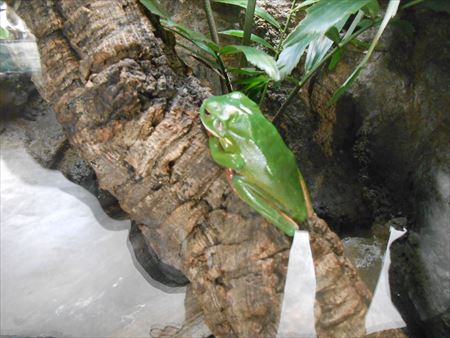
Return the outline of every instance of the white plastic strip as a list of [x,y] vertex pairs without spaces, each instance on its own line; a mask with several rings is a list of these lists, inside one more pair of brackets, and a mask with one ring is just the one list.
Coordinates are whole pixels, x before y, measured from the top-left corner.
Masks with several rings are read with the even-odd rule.
[[314,308],[316,285],[315,273],[308,232],[304,231],[296,231],[291,249],[290,254],[282,307],[280,322],[277,335],[278,338],[299,337],[316,337],[315,326]]
[[392,303],[389,282],[389,267],[391,262],[390,255],[390,247],[393,242],[405,234],[407,230],[399,231],[392,227],[390,227],[390,234],[387,249],[378,281],[370,307],[366,316],[366,333],[369,334],[380,331],[405,327],[406,325],[398,311]]

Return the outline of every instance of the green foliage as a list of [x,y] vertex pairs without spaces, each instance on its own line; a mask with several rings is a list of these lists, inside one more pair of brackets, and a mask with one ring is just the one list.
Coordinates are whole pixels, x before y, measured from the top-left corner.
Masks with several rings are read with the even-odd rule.
[[230,67],[226,69],[228,70],[227,71],[234,74],[240,75],[255,76],[263,74],[264,72],[259,70],[255,68],[247,68],[249,67],[241,68]]
[[235,81],[235,83],[241,86],[242,91],[246,93],[250,97],[257,97],[259,94],[261,90],[270,80],[268,76],[264,74],[260,74],[260,75],[250,77],[242,79]]
[[342,49],[338,48],[332,55],[331,60],[328,67],[328,70],[332,71],[334,70],[341,59],[342,57]]
[[390,0],[387,8],[382,22],[365,56],[361,62],[357,66],[351,75],[347,79],[344,83],[336,92],[332,98],[330,103],[333,104],[344,94],[356,79],[362,70],[369,60],[375,48],[378,43],[381,36],[390,20],[396,15],[400,2],[397,0]]
[[305,64],[305,73],[309,72],[313,68],[320,63],[334,43],[338,45],[341,41],[341,38],[339,32],[342,28],[347,20],[347,17],[346,17],[336,24],[336,26],[332,26],[325,34],[313,40],[309,45],[306,57]]
[[158,1],[154,0],[140,0],[141,4],[143,5],[152,13],[163,18],[167,18],[169,17],[168,15],[162,7],[160,6]]
[[[272,123],[282,114],[301,88],[306,84],[319,69],[328,63],[328,70],[333,71],[341,59],[347,44],[351,43],[367,52],[355,69],[330,100],[330,104],[334,104],[349,88],[357,78],[372,55],[387,25],[399,10],[400,0],[390,0],[383,18],[379,18],[380,8],[378,0],[305,0],[298,4],[296,0],[292,0],[291,10],[283,26],[264,10],[256,6],[256,0],[211,0],[218,3],[233,5],[246,9],[244,26],[243,30],[233,29],[223,31],[219,34],[241,38],[241,44],[221,46],[210,0],[204,0],[204,7],[210,31],[211,38],[172,21],[157,0],[139,0],[147,9],[159,17],[163,27],[193,44],[196,48],[191,45],[177,44],[187,50],[191,56],[214,71],[220,78],[222,91],[232,92],[232,83],[236,85],[253,100],[259,99],[261,106],[270,83],[273,89],[280,88],[280,83],[284,80],[294,83],[295,87],[272,119]],[[246,103],[251,103],[247,110],[259,110],[256,105],[247,98],[242,102],[237,102],[236,97],[246,97],[236,92],[219,97],[211,97],[204,101],[200,110],[201,121],[210,133],[216,127],[206,118],[205,107],[209,102],[213,113],[220,114],[230,106],[234,109],[242,109]],[[271,24],[278,30],[280,43],[275,47],[261,37],[252,33],[256,15]],[[210,142],[213,157],[218,163],[228,168],[232,168],[236,164],[229,158],[220,157],[219,140]],[[223,56],[232,54],[242,54],[241,67],[225,67]],[[429,0],[426,5],[430,8],[450,12],[450,0]],[[379,24],[377,33],[370,44],[358,39],[358,35]],[[291,19],[299,10],[307,13],[299,24],[286,36]],[[291,74],[305,54],[303,75],[298,80]],[[401,7],[408,8],[418,4],[424,4],[424,0],[411,0]],[[255,208],[264,215],[272,211],[272,205],[266,210],[250,203]],[[245,59],[255,67],[246,67]],[[254,200],[246,198],[244,193],[241,197],[248,202]],[[302,195],[306,201],[307,193],[303,191]],[[251,42],[255,43],[259,49],[251,46]],[[271,123],[267,121],[269,128],[274,128]],[[288,157],[282,155],[280,161]],[[262,132],[262,138],[268,137]],[[295,177],[296,185],[299,177]],[[234,189],[240,189],[237,184]],[[261,47],[266,48],[267,54]],[[283,171],[286,166],[282,164]]]
[[378,17],[380,8],[379,4],[377,0],[372,0],[365,6],[362,9],[366,15],[372,18],[374,18]]
[[[254,34],[251,34],[251,41],[252,41],[258,44],[263,47],[267,48],[273,51],[276,49],[268,42],[264,39]],[[241,30],[225,30],[227,31],[223,31],[219,32],[219,34],[237,37],[243,38],[244,32]]]
[[[345,22],[349,15],[355,13],[368,4],[372,0],[320,0],[307,9],[307,15],[287,37],[283,44],[283,49],[279,56],[278,63],[282,78],[290,74],[296,66],[308,45],[314,41],[320,39],[334,26],[342,25],[343,20]],[[321,54],[323,48],[317,51]]]
[[[263,9],[257,6],[256,5],[255,12],[256,16],[257,16],[274,26],[276,28],[281,30],[281,26],[279,22],[272,16]],[[246,0],[213,0],[214,2],[232,5],[238,6],[242,8],[246,9],[248,1]]]
[[239,53],[243,53],[245,56],[248,62],[265,71],[270,78],[275,81],[280,81],[280,75],[275,59],[263,51],[253,47],[238,45],[230,45],[223,47],[220,51],[220,55],[225,55]]
[[[261,105],[270,83],[273,89],[279,87],[279,83],[284,80],[294,83],[295,87],[276,115],[281,115],[301,87],[324,65],[328,65],[328,70],[333,71],[341,60],[347,44],[352,44],[366,52],[364,57],[351,74],[334,95],[331,101],[333,103],[352,85],[372,55],[384,30],[399,8],[399,0],[390,0],[383,19],[380,15],[380,5],[378,0],[309,0],[301,1],[293,0],[291,10],[287,19],[283,26],[264,10],[256,5],[254,0],[210,0],[216,3],[237,6],[246,9],[245,29],[231,29],[218,32],[214,25],[210,25],[211,38],[172,21],[157,0],[140,0],[143,5],[154,14],[160,17],[160,21],[164,28],[180,36],[195,46],[180,44],[179,46],[186,49],[191,56],[217,73],[219,77],[227,82],[226,90],[231,91],[233,83],[254,100],[259,98]],[[261,37],[252,33],[255,17],[261,18],[279,30],[280,44],[275,47]],[[403,4],[401,8],[408,8],[418,4],[437,10],[450,10],[450,0],[411,0]],[[235,68],[226,66],[223,61],[223,56],[242,53],[243,59],[257,68],[247,67],[245,62],[241,62],[241,67]],[[219,45],[218,34],[241,38],[241,43],[225,46]],[[378,31],[370,43],[358,40],[358,36],[369,29],[379,25]],[[306,15],[292,31],[288,32],[290,20],[299,11],[306,11]],[[291,73],[303,57],[304,63],[304,72],[297,80]],[[209,24],[214,20],[209,1],[205,1],[205,10]],[[223,84],[221,89],[225,91]]]

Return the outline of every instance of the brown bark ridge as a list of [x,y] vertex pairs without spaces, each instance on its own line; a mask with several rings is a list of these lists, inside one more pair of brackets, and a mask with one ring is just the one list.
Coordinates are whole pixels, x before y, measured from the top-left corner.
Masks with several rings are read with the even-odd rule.
[[[39,87],[40,94],[51,103],[72,145],[95,169],[101,187],[111,192],[131,218],[140,224],[141,231],[163,261],[182,271],[191,282],[192,290],[201,305],[207,325],[216,337],[274,337],[276,333],[290,247],[290,240],[254,213],[232,194],[220,169],[211,160],[206,144],[207,139],[197,117],[199,104],[210,93],[192,77],[176,74],[168,57],[164,54],[162,41],[154,35],[155,28],[144,15],[140,6],[134,0],[82,0],[60,1],[35,0],[16,2],[18,14],[23,18],[36,37],[41,57],[42,71]],[[364,317],[370,295],[351,264],[343,255],[342,244],[323,221],[315,217],[308,222],[318,282],[317,305],[317,329],[319,336],[350,337],[364,336]]]

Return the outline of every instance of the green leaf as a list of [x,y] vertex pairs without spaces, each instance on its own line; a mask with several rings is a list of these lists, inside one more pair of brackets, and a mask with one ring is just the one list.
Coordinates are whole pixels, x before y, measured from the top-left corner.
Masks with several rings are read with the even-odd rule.
[[262,86],[270,80],[266,75],[257,75],[259,76],[242,79],[235,81],[236,84],[244,85],[247,90],[253,89]]
[[[260,7],[256,6],[255,12],[256,16],[257,16],[266,21],[278,29],[281,29],[281,26],[279,22],[272,16],[263,9]],[[247,0],[213,0],[214,2],[233,5],[238,6],[245,9],[247,8]]]
[[362,9],[366,15],[372,18],[374,18],[378,17],[379,12],[380,8],[378,1],[379,0],[372,0],[365,6]]
[[305,7],[312,5],[316,3],[321,0],[307,0],[303,2],[296,7],[295,7],[293,11],[295,12]]
[[321,0],[316,3],[307,9],[307,15],[288,36],[283,43],[283,49],[277,62],[279,66],[282,78],[291,73],[299,61],[307,46],[313,41],[323,36],[331,27],[335,26],[351,14],[355,13],[370,2],[371,0]]
[[270,78],[266,77],[268,76],[264,74],[262,75],[256,76],[245,79],[238,80],[234,83],[241,85],[241,90],[250,97],[255,100],[260,96],[261,92],[270,80]]
[[318,64],[319,64],[326,55],[328,51],[331,47],[333,43],[339,44],[341,40],[339,32],[340,32],[348,19],[349,16],[345,16],[342,20],[332,27],[326,32],[326,36],[322,36],[312,41],[309,46],[305,62],[305,73],[309,72],[312,69]]
[[225,55],[229,54],[242,53],[244,54],[248,62],[261,69],[265,71],[269,77],[275,81],[280,81],[280,74],[274,59],[263,51],[252,47],[239,45],[230,45],[224,47],[220,50],[220,54]]
[[330,105],[336,103],[339,98],[344,94],[357,78],[359,75],[362,69],[362,67],[357,67],[354,71],[345,82],[335,93],[331,99],[330,101]]
[[305,61],[305,73],[309,72],[313,67],[321,61],[331,47],[334,42],[325,36],[321,36],[311,42],[308,48],[307,55]]
[[187,27],[183,25],[177,23],[171,20],[168,15],[160,5],[157,0],[140,0],[141,3],[152,13],[161,17],[161,23],[164,27],[166,29],[181,36],[209,54],[216,57],[216,53],[214,53],[219,51],[219,46],[210,39],[204,35],[198,32],[194,31]]
[[338,29],[334,26],[333,26],[326,32],[325,36],[334,42],[334,43],[339,44],[341,40],[341,38]]
[[228,72],[239,75],[244,75],[251,76],[260,75],[264,73],[264,72],[255,68],[238,68],[231,67],[227,68],[227,70]]
[[189,41],[201,50],[211,56],[217,59],[217,53],[205,43],[202,41],[200,41],[192,39],[188,36],[182,32],[173,28],[167,27],[169,26],[164,26],[165,29],[179,35],[180,36]]
[[350,43],[356,47],[360,49],[366,50],[366,49],[370,48],[370,43],[360,40],[356,38],[350,41]]
[[[272,50],[275,50],[275,48],[268,42],[262,38],[254,34],[251,34],[251,40],[256,43],[260,44],[262,46]],[[228,30],[224,31],[218,33],[224,35],[239,37],[242,38],[244,32],[241,30]]]
[[215,71],[216,70],[221,71],[221,67],[220,67],[219,63],[214,60],[209,59],[211,58],[206,57],[200,53],[193,49],[181,43],[178,43],[177,46],[179,46],[183,48],[188,51],[190,56],[196,59]]
[[201,41],[208,45],[212,50],[218,51],[220,47],[209,38],[202,34],[198,32],[194,31],[187,27],[183,25],[177,23],[171,20],[163,20],[161,21],[165,28],[170,28],[174,30],[183,34],[188,40],[195,41]]
[[[183,25],[177,23],[171,20],[168,15],[161,6],[157,0],[140,0],[141,3],[152,13],[161,17],[161,23],[165,29],[179,35],[192,43],[200,49],[217,59],[217,53],[219,50],[219,46],[210,39],[204,35],[198,32],[194,31]],[[197,54],[196,58],[200,58]]]
[[168,18],[169,16],[161,6],[157,0],[140,0],[141,4],[143,5],[152,13],[163,18]]
[[362,70],[369,60],[378,43],[378,42],[386,27],[390,20],[396,15],[400,2],[401,1],[395,0],[390,0],[383,19],[377,32],[371,43],[370,47],[362,61],[358,65],[340,88],[336,92],[330,100],[330,104],[333,104],[344,94],[357,78]]
[[372,24],[372,20],[368,19],[363,19],[358,22],[357,27],[364,29],[364,28],[368,27]]
[[329,70],[332,71],[335,69],[339,61],[341,60],[342,56],[343,53],[341,48],[338,48],[333,54],[331,58],[331,60],[328,67]]
[[200,33],[194,31],[182,25],[178,24],[174,22],[169,19],[161,19],[161,23],[165,29],[179,35],[192,43],[200,49],[217,59],[218,55],[217,54],[219,50],[219,46],[210,39]]
[[[352,35],[355,30],[359,25],[364,16],[364,13],[361,9],[357,14],[353,20],[353,21],[342,39],[342,40],[346,40]],[[369,20],[368,20],[368,24],[371,25],[373,21]]]
[[2,27],[0,27],[0,39],[8,39],[10,34],[8,30]]

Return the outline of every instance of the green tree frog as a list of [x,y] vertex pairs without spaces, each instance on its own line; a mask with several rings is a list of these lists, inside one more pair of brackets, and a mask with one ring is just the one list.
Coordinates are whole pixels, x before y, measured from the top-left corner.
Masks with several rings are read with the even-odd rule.
[[288,148],[272,123],[264,117],[256,103],[240,92],[234,92],[221,96],[212,96],[205,100],[200,109],[200,118],[209,135],[209,146],[213,160],[221,166],[227,168],[227,177],[231,185],[240,198],[252,207],[270,222],[276,226],[289,236],[293,236],[301,223],[313,214],[305,183],[297,166],[294,155]]

